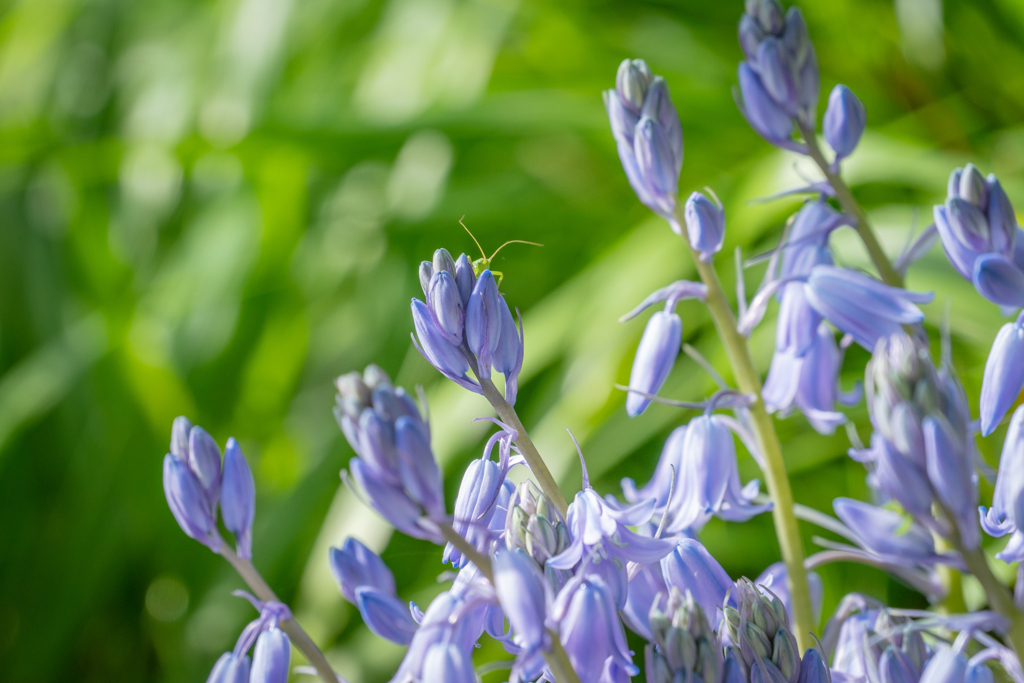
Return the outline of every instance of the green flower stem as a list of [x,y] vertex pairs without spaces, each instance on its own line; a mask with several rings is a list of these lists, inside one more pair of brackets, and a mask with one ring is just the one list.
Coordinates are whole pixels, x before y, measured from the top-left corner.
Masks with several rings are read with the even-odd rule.
[[814,129],[802,123],[799,128],[804,138],[809,154],[819,167],[835,191],[836,197],[844,212],[854,217],[856,223],[855,227],[870,256],[882,280],[887,284],[897,287],[903,287],[903,276],[896,270],[883,250],[869,224],[866,215],[839,174],[832,171],[819,146]]
[[552,645],[550,651],[544,653],[545,660],[554,676],[557,683],[580,683],[580,679],[574,670],[570,661],[560,641],[559,636],[556,632],[549,630]]
[[528,434],[512,405],[505,400],[502,394],[488,377],[481,377],[474,365],[473,370],[478,379],[485,397],[495,409],[500,419],[514,429],[518,435],[515,442],[544,493],[549,497],[561,514],[564,520],[567,515],[567,503],[555,480]]
[[439,528],[445,540],[452,544],[465,558],[470,560],[493,585],[493,571],[489,556],[481,553],[471,544],[466,539],[456,532],[450,524],[440,524]]
[[[292,619],[279,622],[279,626],[289,637],[292,644],[303,653],[308,661],[316,670],[320,678],[326,683],[339,683],[340,679],[327,661],[324,655],[298,622]],[[249,560],[239,557],[227,544],[223,544],[219,552],[234,568],[260,601],[267,602],[281,602],[274,592]]]
[[[713,265],[700,260],[698,253],[691,249],[699,276],[707,287],[706,305],[732,364],[734,375],[741,391],[756,396],[755,402],[749,409],[754,434],[765,461],[764,473],[769,494],[773,502],[773,518],[782,557],[787,567],[792,604],[793,630],[801,651],[814,647],[813,633],[815,629],[810,592],[804,562],[804,551],[793,507],[793,496],[779,441],[771,416],[767,413],[761,395],[762,386],[759,373],[754,365],[746,339],[737,331],[737,320],[730,306]],[[677,209],[677,219],[681,225],[685,225],[681,204]]]

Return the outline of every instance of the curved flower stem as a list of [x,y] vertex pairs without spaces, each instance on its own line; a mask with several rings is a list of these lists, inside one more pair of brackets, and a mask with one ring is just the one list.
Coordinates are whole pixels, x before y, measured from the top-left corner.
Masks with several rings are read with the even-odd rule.
[[894,267],[879,243],[869,224],[865,213],[856,200],[838,172],[834,172],[824,157],[817,141],[815,130],[800,122],[800,129],[805,141],[809,154],[819,167],[834,190],[838,201],[845,212],[855,218],[857,231],[883,281],[891,286],[903,287],[903,277]]
[[489,377],[481,377],[474,364],[473,370],[476,375],[484,395],[497,412],[500,419],[517,431],[517,438],[515,442],[542,489],[555,505],[564,519],[567,515],[567,503],[555,480],[528,434],[512,405],[507,402]]
[[[305,656],[309,662],[316,670],[320,678],[326,683],[338,683],[343,680],[333,670],[322,652],[296,620],[291,619],[279,622],[279,626],[289,637],[291,641]],[[266,602],[281,602],[277,596],[249,560],[239,557],[227,544],[223,544],[219,552],[233,567],[243,579],[259,600]]]
[[[773,518],[781,553],[787,568],[792,603],[793,631],[801,651],[815,646],[812,635],[815,629],[810,592],[804,562],[804,551],[793,507],[793,496],[778,437],[771,417],[767,412],[761,397],[762,388],[760,375],[754,365],[746,339],[737,331],[737,320],[729,304],[713,265],[700,260],[699,254],[691,249],[698,274],[707,287],[706,305],[729,357],[738,386],[742,392],[754,395],[756,399],[749,409],[752,429],[765,461],[764,471],[768,492],[773,502]],[[676,219],[683,225],[682,207],[678,206]]]

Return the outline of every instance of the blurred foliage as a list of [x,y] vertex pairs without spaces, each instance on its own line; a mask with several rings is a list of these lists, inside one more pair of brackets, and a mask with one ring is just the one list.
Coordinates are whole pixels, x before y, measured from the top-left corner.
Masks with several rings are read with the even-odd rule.
[[[395,571],[401,596],[424,605],[440,588],[440,548],[395,535],[339,484],[338,473],[351,455],[331,416],[333,376],[376,361],[407,387],[423,383],[430,397],[436,448],[453,499],[466,461],[479,453],[487,428],[470,420],[490,412],[480,399],[444,382],[410,347],[408,301],[419,292],[415,265],[437,246],[474,253],[460,216],[489,250],[514,237],[546,245],[506,247],[498,259],[508,300],[524,312],[527,351],[518,408],[568,493],[578,488],[580,469],[564,427],[579,437],[598,490],[615,493],[623,475],[647,481],[667,432],[690,415],[660,405],[630,422],[613,383],[625,382],[644,320],[620,326],[615,320],[652,289],[692,272],[680,240],[635,200],[619,167],[600,98],[624,56],[640,56],[667,78],[683,122],[686,146],[681,192],[711,184],[727,206],[728,239],[719,264],[726,284],[734,282],[732,249],[750,255],[770,249],[797,200],[751,203],[814,172],[759,140],[744,123],[732,100],[741,3],[683,1],[389,0],[4,0],[0,28],[0,606],[0,678],[9,681],[200,681],[252,615],[249,605],[229,595],[240,583],[222,560],[181,534],[165,505],[159,471],[173,417],[185,413],[220,440],[237,436],[254,467],[259,495],[254,561],[351,682],[387,680],[402,652],[372,636],[338,595],[326,568],[326,549],[352,533],[382,553]],[[891,253],[898,250],[910,225],[925,226],[951,168],[970,159],[1000,176],[1012,200],[1024,208],[1024,6],[1020,0],[809,0],[802,4],[820,57],[824,94],[839,80],[857,91],[869,111],[869,133],[845,170]],[[910,286],[941,292],[927,314],[935,329],[949,305],[956,363],[975,405],[985,356],[1002,317],[959,278],[936,249],[912,271]],[[865,496],[864,470],[846,457],[847,435],[817,436],[800,416],[778,421],[798,501],[828,512],[835,495]],[[757,574],[778,555],[768,515],[745,525],[711,523],[703,538],[733,576]],[[860,590],[905,606],[922,599],[875,570],[833,564],[824,569],[826,616],[844,591]],[[703,310],[684,303],[685,336],[728,377],[728,368]],[[695,364],[683,356],[663,393],[696,400],[713,386]],[[838,235],[836,259],[855,267],[867,262],[853,237]],[[766,369],[774,335],[769,321],[754,336],[756,358]],[[846,359],[845,386],[860,377],[867,354],[853,348]],[[1001,434],[981,445],[990,463],[997,460]],[[852,411],[862,439],[869,434],[863,406]],[[762,277],[757,267],[747,273],[748,292]],[[489,643],[477,660],[503,654]],[[755,475],[751,459],[743,457],[744,479]]]

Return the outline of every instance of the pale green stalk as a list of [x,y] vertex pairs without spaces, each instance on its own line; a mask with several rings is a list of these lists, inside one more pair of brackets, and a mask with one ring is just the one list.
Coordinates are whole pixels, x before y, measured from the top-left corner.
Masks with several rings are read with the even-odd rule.
[[[773,517],[782,558],[786,565],[791,595],[793,630],[801,651],[814,647],[813,633],[815,628],[811,598],[804,562],[804,551],[793,507],[793,496],[779,441],[771,416],[767,413],[761,395],[762,386],[759,372],[754,365],[746,339],[737,329],[737,320],[730,306],[713,265],[700,260],[699,254],[691,249],[698,274],[707,288],[706,304],[731,363],[734,375],[740,390],[755,396],[755,403],[749,407],[751,426],[764,460],[764,474],[768,491],[773,503]],[[685,225],[681,206],[677,208],[676,218],[680,225]]]

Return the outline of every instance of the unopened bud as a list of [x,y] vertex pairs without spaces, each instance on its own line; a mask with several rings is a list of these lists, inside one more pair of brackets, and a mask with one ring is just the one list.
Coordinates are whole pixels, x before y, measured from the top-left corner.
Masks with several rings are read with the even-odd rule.
[[643,106],[647,91],[653,79],[653,74],[644,60],[640,59],[626,59],[620,65],[616,77],[616,88],[623,103],[633,113],[638,114]]
[[418,273],[419,279],[423,293],[427,295],[430,281],[434,271],[432,262],[428,261],[422,261],[419,267]]
[[849,156],[855,149],[863,133],[866,123],[866,112],[864,106],[852,91],[844,85],[839,85],[834,87],[829,97],[828,104],[823,121],[823,131],[827,142],[837,154],[837,158]]
[[974,164],[968,163],[964,168],[959,180],[959,197],[972,203],[983,211],[987,208],[988,202],[988,193],[984,177]]
[[450,253],[445,248],[440,248],[434,251],[432,264],[434,274],[444,270],[453,275],[455,274],[455,262]]
[[721,250],[724,239],[724,213],[721,207],[715,204],[700,192],[693,192],[685,203],[684,215],[691,248],[698,252],[702,261],[709,262],[715,253]]
[[795,683],[800,670],[800,661],[798,645],[793,635],[787,629],[779,629],[775,635],[773,643],[772,660],[790,683]]

